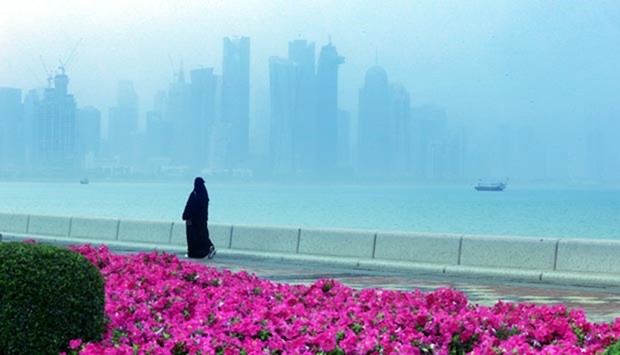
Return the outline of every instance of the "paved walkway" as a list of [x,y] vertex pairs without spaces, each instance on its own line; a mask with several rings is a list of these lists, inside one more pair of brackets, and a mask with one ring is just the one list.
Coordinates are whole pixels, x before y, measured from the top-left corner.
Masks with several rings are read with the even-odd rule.
[[611,287],[589,286],[569,286],[540,283],[530,283],[490,278],[454,276],[447,276],[442,274],[420,273],[388,272],[352,269],[307,263],[282,262],[248,257],[233,257],[225,255],[217,255],[214,259],[195,261],[200,263],[222,269],[237,271],[244,270],[259,277],[277,282],[296,284],[310,284],[321,278],[330,278],[354,288],[379,288],[409,291],[415,289],[430,291],[442,287],[451,287],[464,292],[472,303],[488,306],[495,304],[499,300],[513,302],[525,302],[537,304],[563,304],[570,308],[582,308],[591,322],[610,322],[620,316],[620,285]]
[[[263,258],[232,256],[223,252],[211,260],[186,259],[220,269],[226,269],[234,272],[243,270],[255,274],[259,277],[277,282],[293,284],[310,284],[321,278],[331,278],[356,289],[369,288],[378,288],[408,291],[416,289],[423,291],[430,291],[443,287],[450,287],[464,292],[472,303],[487,306],[493,305],[500,300],[508,302],[525,302],[537,304],[563,304],[570,308],[578,308],[584,310],[589,320],[593,322],[611,322],[620,316],[620,285],[608,286],[597,286],[577,285],[569,286],[546,283],[532,283],[493,278],[459,276],[419,272],[389,272],[329,266],[324,264],[283,262]],[[111,251],[121,253],[136,252],[140,249],[115,248],[111,246]],[[176,253],[181,259],[184,253]]]

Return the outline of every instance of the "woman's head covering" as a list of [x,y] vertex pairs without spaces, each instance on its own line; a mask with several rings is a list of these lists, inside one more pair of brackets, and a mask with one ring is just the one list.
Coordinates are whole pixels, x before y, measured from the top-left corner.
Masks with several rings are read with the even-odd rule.
[[206,188],[204,179],[200,177],[196,177],[194,181],[194,189],[193,191],[200,197],[204,199],[208,202],[209,198],[208,192]]
[[205,182],[203,178],[199,177],[196,177],[194,181],[194,189],[196,189],[200,187],[200,186],[204,186]]

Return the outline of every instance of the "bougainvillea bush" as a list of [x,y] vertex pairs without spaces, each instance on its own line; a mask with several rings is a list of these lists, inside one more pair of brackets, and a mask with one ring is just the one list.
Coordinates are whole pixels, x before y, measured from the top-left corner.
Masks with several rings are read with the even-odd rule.
[[394,291],[378,289],[357,290],[325,278],[309,286],[274,283],[243,272],[234,273],[180,260],[174,255],[156,252],[125,255],[113,255],[106,247],[79,246],[72,248],[85,256],[99,268],[106,282],[106,330],[102,341],[87,343],[75,338],[70,344],[73,353],[90,354],[600,354],[617,341],[620,334],[620,320],[613,323],[589,323],[582,310],[570,310],[561,305],[543,306],[497,302],[492,308],[470,304],[464,294],[454,289],[439,289],[431,293]]

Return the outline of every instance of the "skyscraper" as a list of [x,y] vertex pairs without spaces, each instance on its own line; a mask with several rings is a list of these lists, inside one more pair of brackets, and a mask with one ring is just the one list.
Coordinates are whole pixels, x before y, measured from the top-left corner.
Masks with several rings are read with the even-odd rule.
[[317,99],[315,43],[309,43],[305,40],[298,39],[289,42],[288,51],[288,59],[292,65],[296,66],[295,73],[297,85],[291,89],[295,90],[296,104],[295,113],[290,115],[291,125],[292,142],[294,151],[293,162],[294,169],[296,173],[306,173],[316,170],[317,156],[317,144],[316,140],[317,136]]
[[442,178],[444,174],[443,158],[446,144],[448,140],[447,115],[443,108],[432,105],[426,105],[417,107],[411,109],[412,125],[412,161],[413,175],[421,180]]
[[134,163],[135,145],[136,138],[138,131],[138,97],[134,89],[132,81],[119,81],[117,92],[117,105],[109,109],[109,118],[108,135],[109,151],[112,156],[116,156],[126,163]]
[[216,106],[218,78],[214,73],[213,68],[198,68],[190,71],[190,77],[191,81],[189,87],[190,117],[192,128],[188,133],[187,138],[194,143],[188,155],[192,155],[196,167],[202,169],[210,165],[212,160],[214,147],[212,143],[214,139],[217,107]]
[[170,124],[171,131],[167,132],[165,139],[169,140],[170,144],[165,144],[168,145],[170,157],[175,165],[182,165],[189,166],[196,163],[194,146],[195,142],[192,135],[198,130],[193,125],[191,111],[191,99],[190,86],[185,80],[184,70],[181,64],[179,70],[175,73],[166,93],[165,102],[163,110],[163,119]]
[[293,62],[289,60],[277,57],[271,57],[269,62],[270,84],[270,115],[271,119],[270,132],[270,149],[271,169],[273,174],[278,175],[289,175],[297,172],[297,163],[299,154],[295,145],[293,132],[295,122],[294,118],[298,117],[299,105],[299,67]]
[[387,74],[383,68],[376,65],[367,70],[364,87],[359,90],[358,129],[357,167],[360,173],[365,175],[374,176],[383,175],[388,172],[390,164],[390,147],[392,143],[390,115],[390,93]]
[[226,158],[229,168],[236,168],[245,166],[248,160],[249,134],[249,107],[250,95],[249,91],[250,75],[250,39],[246,37],[225,37],[223,41],[223,62],[222,85],[222,121],[228,129],[228,134],[230,138],[227,143],[226,152]]
[[300,39],[289,42],[288,59],[272,57],[270,61],[271,115],[271,150],[273,166],[275,174],[298,175],[323,174],[332,172],[337,167],[338,155],[338,66],[345,61],[331,44],[322,47],[317,69],[315,54],[315,44]]
[[77,118],[76,122],[77,132],[77,149],[79,156],[83,159],[87,155],[92,156],[93,158],[98,156],[100,152],[101,132],[101,112],[92,106],[88,106],[77,110]]
[[412,172],[411,152],[412,137],[411,114],[410,94],[405,87],[399,84],[392,84],[390,88],[390,115],[392,119],[391,130],[391,134],[394,138],[392,142],[393,156],[391,170],[398,175],[409,174]]
[[316,138],[317,168],[324,173],[332,171],[337,167],[338,129],[338,73],[339,65],[344,64],[344,57],[339,55],[336,49],[331,42],[322,47],[318,60],[317,77],[317,107],[316,125],[318,134]]
[[68,77],[65,73],[64,68],[60,67],[53,80],[55,86],[46,88],[42,99],[35,103],[33,124],[34,134],[34,143],[33,156],[36,166],[56,174],[66,173],[74,169],[77,165],[75,140],[76,136],[76,103],[73,96],[68,94]]

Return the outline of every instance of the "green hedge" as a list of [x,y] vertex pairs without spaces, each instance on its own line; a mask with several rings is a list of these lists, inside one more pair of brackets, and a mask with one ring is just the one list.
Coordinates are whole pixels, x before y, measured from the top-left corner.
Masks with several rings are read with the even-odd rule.
[[67,249],[48,245],[12,242],[0,244],[0,354],[8,355],[17,354],[56,354],[67,349],[69,340],[79,338],[85,341],[100,340],[104,329],[104,281],[98,269],[82,255]]

